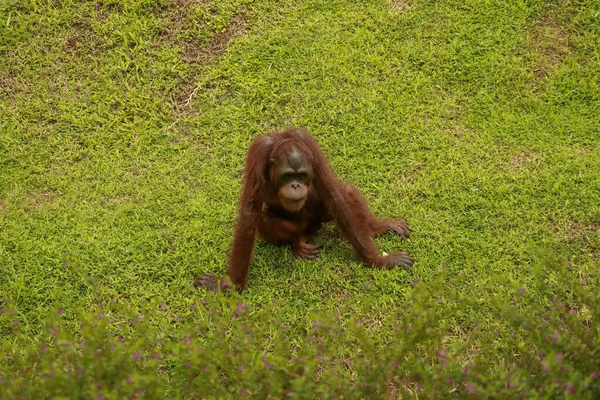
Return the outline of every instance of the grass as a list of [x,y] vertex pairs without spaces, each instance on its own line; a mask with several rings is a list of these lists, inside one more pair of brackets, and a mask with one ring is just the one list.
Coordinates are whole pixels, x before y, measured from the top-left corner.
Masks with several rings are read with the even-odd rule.
[[[59,307],[68,331],[75,331],[79,321],[105,310],[113,321],[124,320],[125,310],[147,310],[159,302],[167,306],[150,323],[157,335],[177,336],[181,317],[188,325],[201,324],[205,316],[188,311],[207,295],[194,290],[191,283],[198,274],[224,271],[235,220],[245,152],[252,139],[263,132],[304,125],[317,137],[339,176],[359,187],[377,216],[406,218],[415,233],[406,243],[391,235],[377,239],[382,251],[406,250],[418,260],[411,271],[376,271],[359,263],[336,229],[327,227],[316,240],[325,247],[317,261],[296,260],[289,250],[258,242],[247,289],[241,297],[264,331],[278,331],[277,318],[287,324],[300,344],[315,312],[334,313],[339,307],[361,320],[376,349],[388,346],[397,318],[415,318],[413,296],[422,283],[440,303],[433,313],[444,325],[444,341],[456,344],[472,340],[471,354],[480,354],[494,370],[502,370],[517,357],[517,344],[470,337],[470,329],[512,331],[497,315],[498,304],[546,308],[553,293],[563,293],[560,273],[547,269],[544,289],[536,285],[534,270],[548,256],[578,280],[587,280],[590,294],[599,290],[595,275],[600,255],[600,7],[592,0],[486,2],[482,1],[260,1],[130,0],[74,1],[4,0],[0,6],[0,291],[20,321],[19,336],[8,323],[0,326],[5,355],[21,354],[29,343],[42,343],[45,327]],[[38,372],[22,370],[7,361],[5,368],[16,376],[34,376]],[[329,349],[336,354],[353,353],[342,340]],[[437,347],[425,340],[421,354],[431,355]],[[527,288],[527,300],[516,301],[518,288]]]

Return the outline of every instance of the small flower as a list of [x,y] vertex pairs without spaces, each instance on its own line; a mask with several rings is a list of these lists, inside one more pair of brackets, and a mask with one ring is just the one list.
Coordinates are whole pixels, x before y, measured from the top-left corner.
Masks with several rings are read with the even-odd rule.
[[416,286],[419,282],[420,281],[416,279],[412,281],[412,286],[415,287],[416,287]]
[[573,308],[572,307],[569,311],[569,314],[575,314],[576,312],[577,311]]
[[560,363],[561,362],[563,361],[563,354],[561,353],[557,353],[556,356],[556,361]]
[[56,335],[57,334],[57,330],[53,327],[50,327],[49,331],[52,335]]
[[139,360],[141,357],[140,353],[137,351],[132,354],[132,358],[135,360]]
[[61,316],[62,315],[64,311],[63,308],[58,308],[57,313],[57,315]]
[[586,278],[582,278],[581,281],[581,282],[583,286],[587,286],[588,283]]
[[321,355],[317,355],[316,358],[319,362],[322,362],[323,361],[323,357]]
[[42,343],[40,347],[41,350],[44,351],[48,349],[48,345],[44,343]]
[[191,367],[191,366],[189,362],[185,362],[184,365],[184,366],[186,369],[190,369]]
[[598,373],[596,372],[592,372],[590,376],[591,378],[595,380],[596,379],[598,378]]
[[407,329],[407,330],[409,333],[413,332],[413,328],[412,325],[409,325]]
[[132,383],[132,377],[130,376],[128,376],[125,381],[128,385]]
[[394,369],[398,368],[399,364],[399,362],[398,361],[394,361],[392,364],[392,368]]
[[442,358],[443,357],[445,356],[445,352],[442,348],[439,352],[439,354]]
[[569,393],[574,393],[575,391],[575,387],[573,385],[569,384],[567,384],[566,387],[566,391]]
[[475,387],[470,384],[467,384],[466,387],[468,392],[473,393],[475,392]]
[[364,290],[367,291],[371,290],[370,289],[370,283],[366,283],[364,286]]
[[100,311],[98,315],[98,318],[101,319],[105,318],[105,313],[102,311]]
[[508,383],[508,385],[510,388],[514,388],[516,385],[514,381],[510,380]]
[[241,365],[238,367],[238,371],[243,372],[245,368],[243,365]]
[[184,343],[188,344],[188,345],[192,343],[192,340],[189,338],[184,338],[183,341]]
[[519,293],[522,294],[524,294],[525,290],[524,287],[520,287],[519,289]]

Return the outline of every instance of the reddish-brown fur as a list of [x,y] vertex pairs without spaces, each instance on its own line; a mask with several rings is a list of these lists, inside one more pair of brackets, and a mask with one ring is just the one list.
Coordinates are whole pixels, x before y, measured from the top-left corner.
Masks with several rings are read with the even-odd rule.
[[[382,220],[372,215],[364,199],[355,187],[338,181],[316,141],[306,130],[294,128],[281,133],[268,134],[258,137],[252,144],[248,152],[239,214],[227,271],[230,281],[241,291],[247,284],[250,264],[257,234],[265,241],[280,245],[291,245],[293,253],[298,257],[315,258],[320,251],[320,247],[309,242],[325,222],[334,221],[340,228],[344,236],[352,245],[358,259],[370,266],[389,269],[398,266],[409,269],[414,260],[404,251],[381,256],[371,238],[391,230],[405,238],[411,233],[404,220]],[[283,206],[286,197],[283,187],[278,187],[276,171],[289,165],[283,160],[291,154],[299,155],[298,149],[305,154],[308,161],[301,164],[309,170],[307,182],[308,193],[301,208],[298,212],[290,212]],[[197,280],[197,286],[210,287],[215,285],[206,283],[212,278],[205,276]]]

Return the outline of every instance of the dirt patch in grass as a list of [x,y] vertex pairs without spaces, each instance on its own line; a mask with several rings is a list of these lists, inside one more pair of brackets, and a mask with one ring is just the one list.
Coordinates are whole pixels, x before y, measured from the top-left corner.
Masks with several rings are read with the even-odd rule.
[[396,14],[400,14],[405,12],[409,10],[410,8],[410,0],[391,0],[389,3],[389,9],[391,13]]
[[[210,10],[209,5],[203,2],[179,0],[173,0],[171,10],[165,15],[166,23],[161,36],[169,42],[182,47],[183,51],[182,55],[183,61],[191,64],[198,63],[204,63],[225,52],[229,47],[232,40],[242,34],[247,26],[247,18],[245,13],[241,11],[236,12],[230,19],[226,27],[220,28],[214,28],[215,32],[206,31],[199,35],[195,32],[201,31],[209,22],[200,17],[194,17],[193,9],[206,8]],[[203,41],[202,36],[209,37]]]
[[407,168],[400,174],[391,182],[392,186],[397,188],[401,188],[413,185],[416,181],[422,177],[424,170],[424,166],[421,164],[414,164]]
[[44,209],[48,205],[54,202],[58,196],[52,192],[40,192],[38,193],[33,193],[28,196],[24,209],[27,212],[38,212]]
[[17,78],[14,72],[6,72],[0,71],[0,99],[5,98],[9,98],[19,93],[24,91],[23,87],[17,83]]
[[[210,2],[204,2],[180,0],[173,0],[171,7],[165,15],[166,24],[161,37],[172,45],[182,47],[181,57],[183,62],[191,66],[190,72],[173,93],[173,107],[176,114],[183,114],[188,112],[192,101],[198,90],[219,92],[218,87],[200,87],[195,76],[199,75],[198,69],[212,60],[226,52],[234,39],[242,35],[247,30],[247,15],[241,10],[233,14],[224,26],[218,25],[214,28],[205,28],[210,22],[211,9]],[[202,10],[201,16],[198,16],[198,10]]]
[[578,244],[583,252],[594,255],[595,257],[600,258],[600,219],[598,220],[584,222],[580,221],[569,221],[558,228],[558,236],[564,241],[570,245]]
[[571,37],[571,32],[557,22],[555,17],[550,14],[541,18],[535,25],[531,34],[530,50],[535,56],[533,64],[533,76],[535,80],[543,79],[551,75],[563,64],[565,60],[573,51],[573,43]]
[[244,13],[240,12],[232,16],[229,26],[224,31],[219,33],[214,36],[207,46],[199,48],[190,43],[185,47],[184,58],[191,61],[202,62],[207,61],[214,57],[218,56],[226,51],[229,47],[233,39],[241,35],[247,27],[247,19]]
[[511,158],[510,165],[511,170],[521,170],[530,169],[536,166],[540,160],[541,156],[536,150],[525,150]]

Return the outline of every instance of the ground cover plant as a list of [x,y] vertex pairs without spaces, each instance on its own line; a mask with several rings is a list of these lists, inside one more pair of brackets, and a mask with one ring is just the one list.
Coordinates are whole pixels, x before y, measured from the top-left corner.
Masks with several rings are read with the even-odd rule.
[[[595,398],[599,394],[598,269],[600,254],[600,4],[594,1],[282,1],[108,0],[88,1],[4,0],[0,10],[0,398],[105,398],[324,397]],[[240,297],[198,292],[191,285],[197,274],[223,272],[235,222],[245,150],[254,137],[266,131],[304,125],[317,137],[337,174],[361,189],[375,215],[406,218],[414,232],[407,242],[390,235],[376,239],[383,251],[406,250],[418,260],[411,270],[374,271],[358,262],[335,228],[326,228],[316,240],[325,247],[316,261],[296,260],[288,249],[257,244],[248,288]]]

